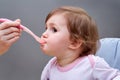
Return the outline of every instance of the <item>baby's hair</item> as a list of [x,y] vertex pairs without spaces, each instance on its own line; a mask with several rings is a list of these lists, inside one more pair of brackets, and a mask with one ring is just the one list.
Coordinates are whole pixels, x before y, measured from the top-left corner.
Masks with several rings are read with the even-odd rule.
[[70,34],[70,40],[74,42],[78,42],[80,39],[82,42],[82,46],[81,44],[82,49],[82,53],[81,51],[80,56],[85,56],[91,54],[95,54],[97,50],[97,45],[99,38],[97,27],[96,23],[95,22],[88,14],[84,9],[77,7],[68,6],[65,6],[57,8],[50,12],[46,18],[45,23],[47,22],[50,17],[56,14],[60,14],[64,16],[66,20],[67,24],[67,27]]

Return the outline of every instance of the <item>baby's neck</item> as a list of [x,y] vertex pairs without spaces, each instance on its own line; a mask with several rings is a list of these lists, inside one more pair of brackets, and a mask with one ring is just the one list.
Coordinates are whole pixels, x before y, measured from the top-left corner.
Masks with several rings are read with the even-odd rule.
[[76,56],[72,55],[67,57],[61,58],[57,58],[57,62],[59,66],[63,67],[73,62],[80,57],[78,56]]

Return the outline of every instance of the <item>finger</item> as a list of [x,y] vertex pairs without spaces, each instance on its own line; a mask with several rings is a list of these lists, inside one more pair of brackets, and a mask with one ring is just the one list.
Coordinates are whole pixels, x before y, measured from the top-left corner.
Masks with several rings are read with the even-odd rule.
[[7,21],[0,24],[0,30],[1,30],[11,27],[15,27],[20,25],[20,22],[18,21]]
[[15,32],[21,33],[20,29],[13,27],[11,27],[0,31],[0,36],[8,35],[9,34]]
[[[16,26],[18,29],[23,30],[23,29],[22,25]],[[20,19],[16,19],[15,22],[19,22],[21,25],[21,20]]]
[[15,22],[17,22],[21,23],[21,20],[20,19],[16,19]]
[[17,33],[15,32],[13,33],[12,33],[8,35],[6,35],[2,37],[1,38],[2,41],[6,41],[18,36],[19,38],[20,34],[21,33]]
[[16,41],[21,37],[17,36],[13,38],[12,38],[9,40],[8,41],[9,44],[12,44],[16,42]]

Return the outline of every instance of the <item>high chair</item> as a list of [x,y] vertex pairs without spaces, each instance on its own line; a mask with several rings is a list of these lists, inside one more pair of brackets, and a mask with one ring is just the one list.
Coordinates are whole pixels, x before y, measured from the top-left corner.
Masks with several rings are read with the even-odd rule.
[[116,68],[120,70],[120,38],[103,38],[101,39],[100,40],[100,47],[97,52],[96,55],[101,57],[104,58],[111,67]]

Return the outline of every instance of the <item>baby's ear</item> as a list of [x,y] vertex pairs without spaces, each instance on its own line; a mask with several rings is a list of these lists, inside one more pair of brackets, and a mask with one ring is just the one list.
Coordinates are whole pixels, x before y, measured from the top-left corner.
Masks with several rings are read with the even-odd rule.
[[71,41],[70,45],[69,46],[70,49],[76,49],[80,48],[82,44],[82,40],[74,40],[76,41]]

